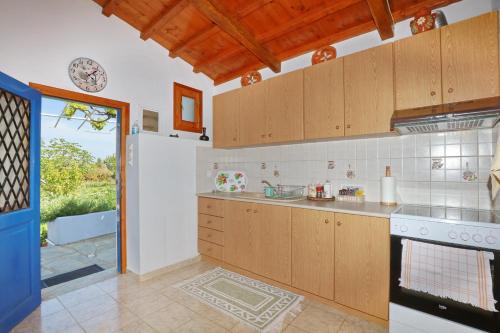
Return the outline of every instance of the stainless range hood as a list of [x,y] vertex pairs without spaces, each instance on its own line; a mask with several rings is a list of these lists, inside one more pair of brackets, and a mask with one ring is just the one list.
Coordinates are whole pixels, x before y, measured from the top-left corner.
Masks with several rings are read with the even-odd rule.
[[419,108],[395,111],[391,119],[391,129],[401,134],[413,134],[452,131],[472,129],[489,128],[494,127],[500,119],[500,97],[481,99]]

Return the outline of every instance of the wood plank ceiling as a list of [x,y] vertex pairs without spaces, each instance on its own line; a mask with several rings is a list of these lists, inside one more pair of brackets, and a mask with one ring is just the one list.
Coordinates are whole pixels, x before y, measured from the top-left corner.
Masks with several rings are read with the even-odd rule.
[[377,29],[382,40],[394,37],[393,24],[411,17],[424,8],[435,9],[461,0],[93,0],[103,7],[102,13],[107,16],[115,15],[140,31],[140,37],[144,40],[151,38],[167,49],[171,57],[180,57],[192,65],[194,72],[202,72],[214,80],[214,84],[220,84],[238,77],[249,71],[268,67],[275,72],[280,72],[282,61],[314,50],[320,47],[336,43]]

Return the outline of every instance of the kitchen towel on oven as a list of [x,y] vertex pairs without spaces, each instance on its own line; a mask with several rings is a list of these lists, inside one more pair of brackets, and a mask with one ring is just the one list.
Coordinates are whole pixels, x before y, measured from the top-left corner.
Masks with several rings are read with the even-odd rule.
[[403,239],[401,243],[403,248],[402,252],[400,286],[404,288],[426,293],[443,298],[448,298],[460,302],[470,304],[488,311],[498,312],[495,308],[496,301],[493,296],[492,280],[490,264],[490,260],[494,260],[494,254],[490,252],[463,249],[426,243]]

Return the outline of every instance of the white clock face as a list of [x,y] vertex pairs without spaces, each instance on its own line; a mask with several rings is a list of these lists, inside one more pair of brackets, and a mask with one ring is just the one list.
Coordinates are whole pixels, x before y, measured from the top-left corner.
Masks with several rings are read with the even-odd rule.
[[107,83],[107,77],[106,73],[102,67],[95,61],[91,59],[85,58],[77,58],[70,63],[69,70],[69,74],[72,81],[76,86],[85,91],[90,92],[98,92],[104,89]]

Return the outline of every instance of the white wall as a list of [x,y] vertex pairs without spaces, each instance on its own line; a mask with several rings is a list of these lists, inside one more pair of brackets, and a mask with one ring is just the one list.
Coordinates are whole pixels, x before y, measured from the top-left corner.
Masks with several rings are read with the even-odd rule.
[[[409,25],[410,19],[395,24],[395,37],[382,42],[376,30],[333,45],[337,50],[337,56],[340,57],[380,45],[384,43],[394,42],[396,40],[411,36],[411,31]],[[482,14],[500,8],[500,0],[464,0],[441,9],[445,14],[449,24]],[[283,74],[291,71],[310,66],[312,52],[289,60],[282,63],[282,69],[281,73],[275,73],[268,69],[264,69],[260,71],[264,80],[274,76]],[[239,78],[220,85],[215,88],[215,95],[223,92],[241,87]]]
[[[213,83],[206,75],[193,73],[191,66],[179,58],[174,60],[168,57],[168,51],[152,40],[144,42],[139,36],[139,32],[129,25],[115,16],[107,17],[101,14],[101,7],[91,0],[0,0],[0,71],[27,83],[34,82],[81,92],[71,81],[67,73],[69,63],[76,57],[89,57],[100,63],[108,73],[108,86],[96,95],[131,103],[131,124],[139,117],[139,110],[146,108],[160,112],[159,126],[160,134],[167,135],[173,132],[173,117],[172,113],[173,85],[174,81],[202,90],[204,94],[204,123],[211,137],[211,108]],[[178,132],[181,137],[197,139],[199,135],[186,132]]]

